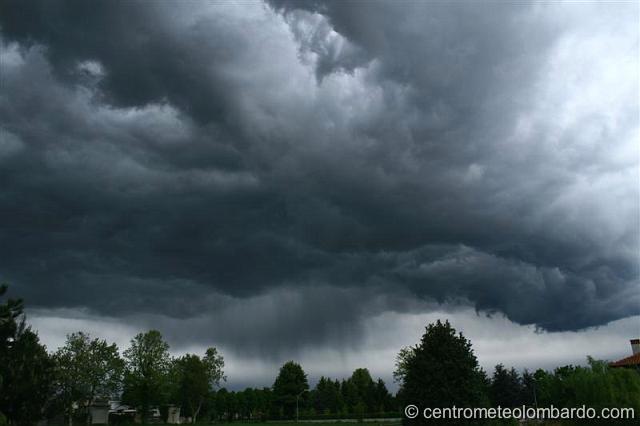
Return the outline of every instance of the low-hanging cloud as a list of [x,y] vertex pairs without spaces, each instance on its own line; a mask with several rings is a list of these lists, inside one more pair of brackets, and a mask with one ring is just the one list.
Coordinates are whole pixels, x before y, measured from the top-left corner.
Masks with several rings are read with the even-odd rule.
[[[367,318],[390,311],[408,312],[437,304],[466,304],[484,313],[500,312],[516,323],[552,330],[581,329],[640,314],[639,246],[638,139],[638,5],[517,3],[500,5],[372,2],[276,2],[247,4],[192,2],[187,6],[136,2],[7,2],[1,15],[0,170],[0,272],[30,304],[42,308],[87,308],[104,316],[159,315],[183,321],[201,321],[209,310],[223,310],[235,326],[208,330],[227,343],[248,324],[263,327],[258,335],[278,335],[271,345],[285,347],[347,342]],[[286,313],[252,311],[252,300],[290,302]],[[304,336],[295,331],[298,326],[314,332]]]

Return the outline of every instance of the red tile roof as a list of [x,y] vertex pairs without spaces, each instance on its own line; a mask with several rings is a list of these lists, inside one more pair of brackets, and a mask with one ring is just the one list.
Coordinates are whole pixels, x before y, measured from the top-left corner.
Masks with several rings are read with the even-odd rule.
[[610,363],[611,368],[612,367],[619,367],[636,366],[640,366],[640,353],[638,353],[631,356],[622,359],[612,363]]

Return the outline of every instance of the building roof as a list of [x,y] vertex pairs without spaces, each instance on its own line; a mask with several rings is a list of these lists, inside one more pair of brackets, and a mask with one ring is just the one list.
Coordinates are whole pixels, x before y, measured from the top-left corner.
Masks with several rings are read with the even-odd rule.
[[639,366],[640,368],[640,353],[636,353],[638,354],[635,354],[617,361],[610,364],[611,367],[620,367]]

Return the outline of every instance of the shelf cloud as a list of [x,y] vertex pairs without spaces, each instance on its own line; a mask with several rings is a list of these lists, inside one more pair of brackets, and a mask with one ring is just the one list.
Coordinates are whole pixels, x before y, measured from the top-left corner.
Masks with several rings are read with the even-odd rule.
[[356,342],[371,319],[390,314],[418,315],[445,309],[469,309],[481,315],[499,315],[515,325],[553,332],[581,330],[640,315],[638,154],[638,4],[577,4],[526,2],[503,4],[408,2],[277,1],[263,2],[184,3],[6,1],[0,19],[1,69],[0,108],[0,275],[37,312],[76,312],[162,324],[173,340],[184,347],[218,341],[235,351],[275,354],[317,346],[328,350]]

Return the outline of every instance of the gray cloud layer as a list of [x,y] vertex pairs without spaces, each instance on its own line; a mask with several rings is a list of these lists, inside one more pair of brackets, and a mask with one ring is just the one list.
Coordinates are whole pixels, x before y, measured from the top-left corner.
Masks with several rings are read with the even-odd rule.
[[[432,3],[275,1],[270,4],[103,2],[7,2],[0,17],[2,41],[0,176],[0,271],[32,305],[42,307],[84,307],[109,316],[145,314],[187,319],[224,308],[225,297],[249,302],[227,315],[234,327],[214,328],[223,339],[250,337],[275,345],[306,345],[337,340],[335,329],[356,330],[363,319],[388,311],[426,309],[422,302],[466,303],[484,312],[502,312],[512,321],[553,330],[573,330],[640,314],[637,132],[638,128],[638,5]],[[265,328],[260,334],[242,330],[244,318]],[[297,323],[319,340],[301,339]],[[271,307],[281,302],[286,315],[259,306]]]

